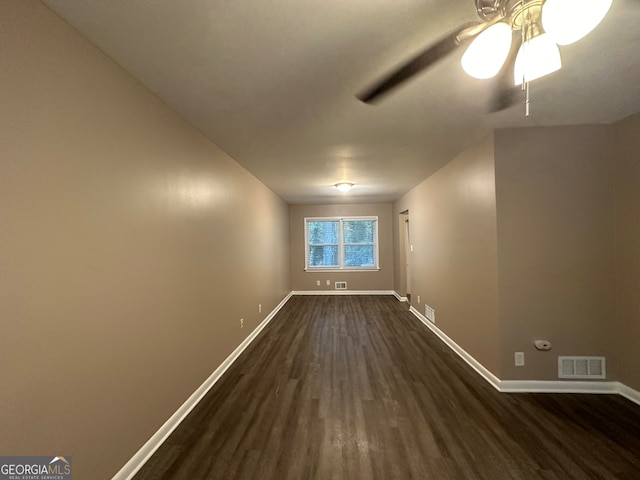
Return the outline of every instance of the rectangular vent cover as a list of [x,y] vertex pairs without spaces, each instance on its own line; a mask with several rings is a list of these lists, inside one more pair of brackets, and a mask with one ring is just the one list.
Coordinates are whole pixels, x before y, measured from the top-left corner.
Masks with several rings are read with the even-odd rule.
[[558,378],[581,379],[606,379],[605,362],[605,357],[585,357],[563,356],[558,356]]
[[347,288],[347,282],[335,282],[335,289],[338,290],[346,290]]
[[425,315],[428,320],[435,324],[435,310],[431,307],[427,305],[425,305]]

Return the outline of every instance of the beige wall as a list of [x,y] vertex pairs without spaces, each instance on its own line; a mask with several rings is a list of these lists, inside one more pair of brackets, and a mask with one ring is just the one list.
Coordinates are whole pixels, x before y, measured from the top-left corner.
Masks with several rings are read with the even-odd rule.
[[[394,288],[403,295],[401,213],[408,208],[414,252],[410,254],[412,304],[423,313],[425,302],[436,309],[437,326],[500,379],[557,380],[557,356],[561,355],[601,355],[607,358],[607,380],[619,380],[637,390],[640,386],[637,351],[640,343],[640,211],[640,173],[639,150],[640,114],[611,126],[572,126],[499,130],[418,185],[394,204]],[[535,339],[549,339],[553,345],[551,352],[538,352],[532,344]],[[515,351],[525,351],[525,367],[514,367]]]
[[[413,303],[422,313],[426,302],[436,309],[437,325],[491,371],[503,378],[556,379],[555,358],[559,353],[609,356],[609,377],[640,389],[637,353],[640,340],[639,313],[640,177],[638,160],[640,119],[637,115],[612,127],[569,127],[497,131],[495,138],[495,174],[492,136],[468,150],[391,205],[286,206],[277,196],[194,130],[89,43],[37,1],[17,0],[0,2],[0,324],[3,344],[0,350],[0,452],[25,455],[72,454],[77,478],[110,478],[290,290],[323,290],[330,281],[347,280],[350,290],[401,290],[398,241],[393,256],[392,235],[399,239],[398,213],[408,209],[412,227]],[[325,215],[379,215],[380,221],[381,272],[318,275],[304,272],[303,217]],[[543,336],[555,343],[551,356],[533,351],[531,341]],[[526,351],[527,367],[513,368],[515,350]],[[615,319],[614,264],[617,268],[617,336]],[[500,288],[498,322],[498,271]]]
[[[0,2],[0,315],[2,346],[0,350],[0,453],[26,455],[73,455],[76,479],[109,479],[197,388],[289,291],[288,208],[283,201],[197,132],[40,3],[32,0],[13,0]],[[238,326],[241,316],[246,320],[244,330]]]
[[[497,258],[495,184],[493,153],[493,137],[489,136],[450,162],[394,203],[394,232],[396,243],[396,263],[399,264],[400,213],[409,210],[411,242],[415,250],[410,254],[412,305],[423,314],[426,303],[436,310],[436,325],[494,374],[499,375],[499,335],[497,293]],[[402,279],[399,274],[395,280],[395,289],[402,290]]]
[[[495,150],[498,236],[498,263],[500,302],[502,379],[524,379],[557,380],[557,355],[602,355],[608,358],[608,378],[616,378],[616,364],[614,347],[616,314],[615,309],[613,140],[609,126],[572,126],[498,130],[495,134]],[[548,352],[537,351],[532,344],[537,338],[552,341],[553,349]],[[525,353],[525,367],[514,367],[514,354],[517,350]]]
[[619,380],[640,392],[640,219],[640,114],[637,114],[615,125],[616,143],[616,173],[615,177],[616,193],[616,248],[618,325],[618,340],[617,349],[619,364]]
[[[393,240],[391,231],[392,221],[392,204],[337,204],[335,205],[290,205],[291,271],[291,283],[293,291],[312,291],[335,290],[334,282],[339,281],[347,281],[348,290],[363,290],[367,291],[382,290],[393,291]],[[305,272],[304,217],[321,217],[323,216],[378,216],[379,254],[379,260],[380,270],[373,272]],[[326,285],[328,279],[331,285]],[[320,280],[320,287],[316,284]]]

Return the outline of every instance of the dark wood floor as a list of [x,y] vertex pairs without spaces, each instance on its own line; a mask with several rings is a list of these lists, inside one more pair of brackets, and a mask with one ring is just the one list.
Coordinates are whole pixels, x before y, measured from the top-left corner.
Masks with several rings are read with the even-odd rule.
[[143,468],[134,479],[254,479],[258,480],[343,479],[487,479],[536,479],[555,480],[582,479],[640,479],[640,407],[618,396],[561,394],[499,394],[444,345],[393,297],[367,296],[294,296]]

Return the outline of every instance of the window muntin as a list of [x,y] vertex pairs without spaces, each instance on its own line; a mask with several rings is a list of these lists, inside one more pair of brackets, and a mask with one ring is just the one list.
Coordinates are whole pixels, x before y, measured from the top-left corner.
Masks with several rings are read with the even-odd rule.
[[322,217],[318,218],[305,218],[305,270],[367,270],[378,269],[378,246],[377,217]]

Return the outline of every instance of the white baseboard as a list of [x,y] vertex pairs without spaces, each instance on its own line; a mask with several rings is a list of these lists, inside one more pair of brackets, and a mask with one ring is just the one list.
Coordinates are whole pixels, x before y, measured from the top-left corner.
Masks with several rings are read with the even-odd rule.
[[201,400],[227,370],[273,318],[281,308],[285,305],[292,295],[291,291],[274,309],[245,339],[183,404],[114,476],[111,480],[130,480],[140,469]]
[[633,402],[640,405],[640,392],[635,390],[620,382],[614,381],[547,381],[525,380],[500,380],[500,392],[515,393],[575,393],[598,394],[615,394],[620,395]]
[[404,296],[406,297],[401,296],[401,295],[394,291],[393,294],[396,299],[401,302],[408,302],[408,297]]
[[635,390],[625,384],[619,383],[619,389],[618,393],[626,398],[631,401],[639,405],[640,405],[640,391]]
[[597,381],[556,381],[526,380],[500,380],[500,392],[515,393],[578,393],[601,394],[619,394],[619,382]]
[[461,347],[445,334],[423,315],[412,306],[410,310],[418,319],[434,333],[448,346],[456,353],[479,374],[495,388],[499,391],[500,380],[473,357],[469,354]]
[[392,290],[317,290],[315,291],[293,291],[291,295],[394,295],[395,297],[395,292]]
[[640,392],[633,389],[619,382],[613,381],[565,381],[511,380],[501,380],[493,374],[417,310],[410,306],[410,311],[448,346],[498,391],[508,393],[578,393],[601,394],[619,394],[640,406]]

